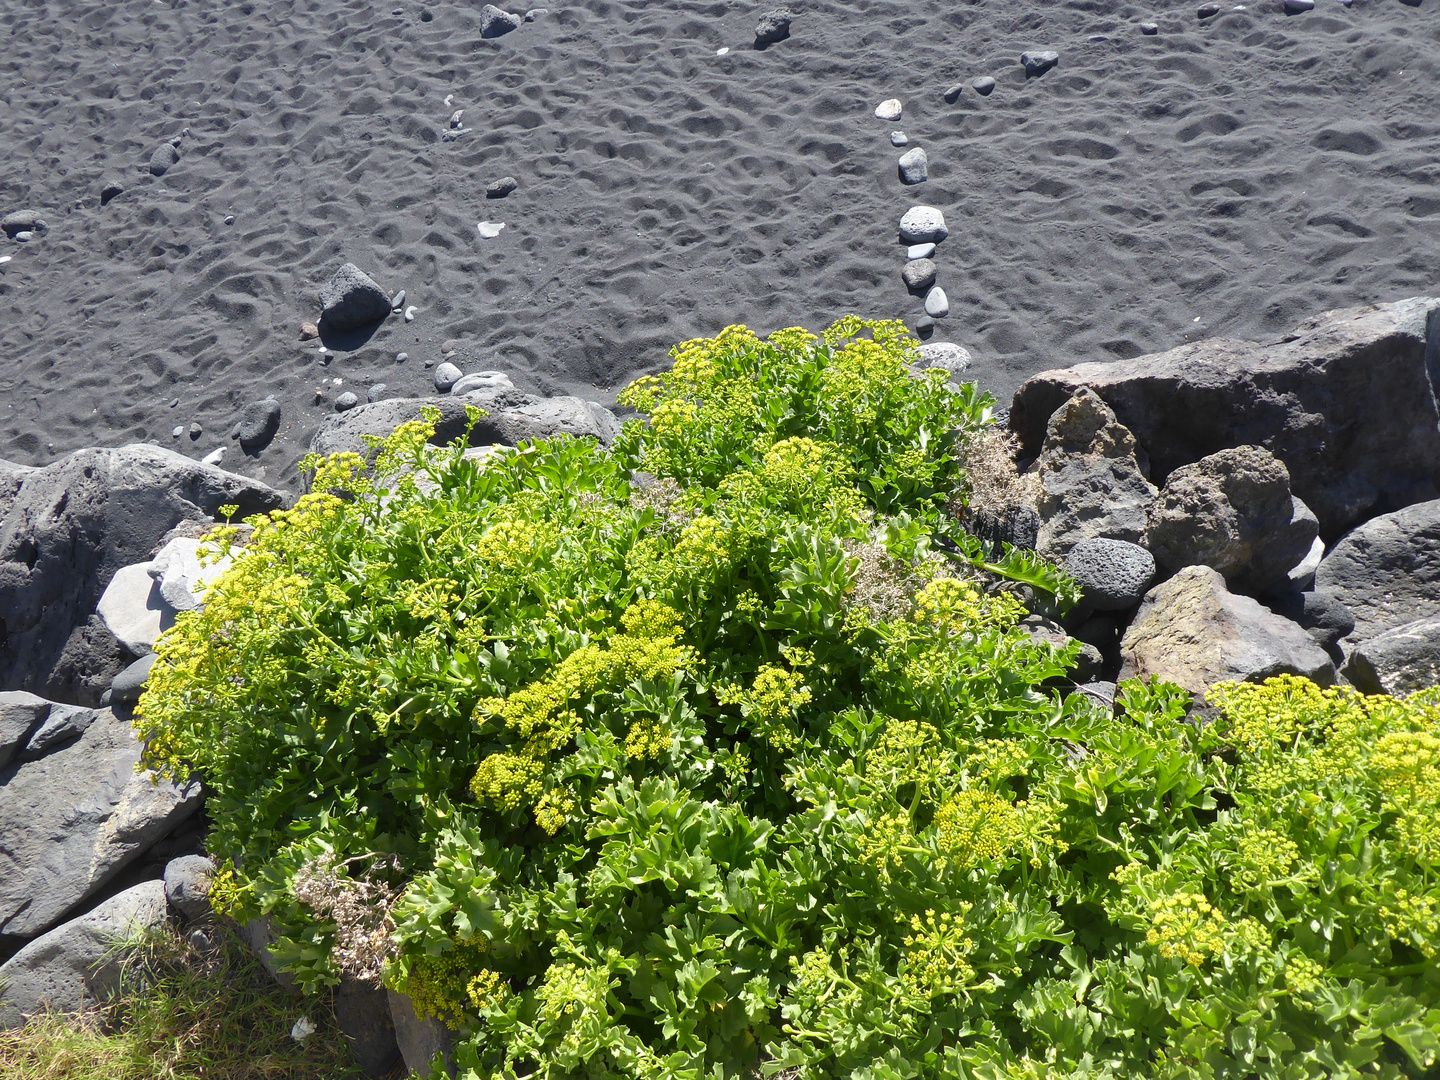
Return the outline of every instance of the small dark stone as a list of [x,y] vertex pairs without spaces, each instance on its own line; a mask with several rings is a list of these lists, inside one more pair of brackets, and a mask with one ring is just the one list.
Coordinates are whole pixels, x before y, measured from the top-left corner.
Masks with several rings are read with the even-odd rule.
[[1141,33],[1147,36],[1153,36],[1158,34],[1159,30],[1158,24],[1151,22],[1144,22],[1139,25]]
[[493,38],[501,36],[518,28],[523,21],[521,16],[506,12],[492,4],[487,4],[481,9],[480,16],[481,38]]
[[1218,3],[1208,3],[1200,5],[1197,9],[1197,17],[1203,20],[1211,18],[1219,14],[1221,7]]
[[963,91],[961,84],[956,83],[944,91],[943,97],[946,102],[952,104],[958,100]]
[[1311,11],[1315,6],[1314,0],[1283,0],[1283,9],[1286,15],[1296,15]]
[[262,449],[271,441],[278,430],[281,414],[281,406],[275,398],[271,397],[251,403],[243,408],[232,431],[232,436],[238,439],[245,450],[252,451]]
[[982,76],[973,80],[972,85],[973,89],[982,96],[988,96],[996,87],[997,83],[993,77],[986,76]]
[[360,404],[359,399],[353,392],[346,391],[337,396],[334,401],[334,407],[337,412],[343,412],[356,407]]
[[1328,650],[1355,629],[1355,617],[1336,594],[1326,589],[1307,592],[1281,594],[1271,599],[1266,605],[1276,614],[1289,619],[1304,628],[1317,643]]
[[938,266],[933,260],[926,258],[909,261],[902,270],[902,279],[908,288],[915,292],[927,289],[935,282],[938,271]]
[[1026,78],[1033,78],[1042,75],[1053,68],[1058,64],[1059,56],[1058,52],[1051,50],[1029,51],[1021,54],[1020,62],[1025,70]]
[[519,187],[517,181],[513,176],[506,176],[488,185],[486,189],[486,199],[503,199]]
[[916,333],[922,338],[927,338],[934,332],[935,324],[935,320],[928,316],[923,316],[916,321],[915,328]]
[[151,174],[158,177],[164,175],[170,167],[179,161],[180,157],[178,149],[171,143],[167,142],[162,144],[155,149],[149,161],[149,170]]
[[115,197],[123,193],[124,188],[116,184],[110,184],[101,189],[100,196],[100,201],[102,206],[104,206]]
[[321,290],[320,299],[323,321],[334,329],[342,332],[368,326],[383,321],[391,314],[390,296],[372,279],[352,263],[345,263],[337,271],[329,283]]
[[157,654],[151,653],[131,664],[115,676],[110,685],[110,701],[112,706],[134,706],[138,701],[145,686]]
[[198,439],[203,433],[203,427],[198,421],[194,421],[189,427],[188,431],[189,437],[193,440]]
[[780,8],[763,14],[758,22],[755,35],[757,44],[766,45],[777,43],[790,37],[790,27],[794,16],[788,9]]

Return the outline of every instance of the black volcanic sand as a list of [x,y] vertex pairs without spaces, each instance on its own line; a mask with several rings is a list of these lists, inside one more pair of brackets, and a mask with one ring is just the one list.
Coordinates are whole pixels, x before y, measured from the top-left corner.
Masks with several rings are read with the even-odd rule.
[[[936,256],[953,311],[935,335],[970,347],[981,383],[1005,400],[1024,377],[1042,368],[1159,350],[1215,334],[1268,339],[1319,310],[1435,291],[1440,264],[1440,1],[1318,0],[1314,12],[1287,18],[1274,0],[1199,21],[1195,2],[797,2],[791,39],[757,51],[753,28],[767,5],[638,0],[561,5],[499,40],[479,38],[479,3],[245,0],[0,0],[0,211],[40,209],[51,228],[28,246],[0,237],[0,344],[0,457],[38,465],[79,447],[151,440],[196,456],[228,443],[224,466],[283,483],[337,394],[383,380],[395,395],[427,394],[443,341],[459,340],[463,369],[501,368],[528,391],[577,393],[606,402],[631,377],[663,366],[672,343],[742,321],[761,331],[801,323],[817,329],[844,312],[915,320],[922,307],[901,285],[897,219],[913,202],[941,206],[953,231]],[[358,349],[326,358],[296,336],[323,282],[348,259],[418,306],[416,322],[391,319]],[[227,436],[239,407],[272,392],[284,405],[277,441],[250,459]],[[929,153],[929,183],[902,187],[888,134],[897,127]],[[1027,82],[1017,59],[1024,49],[1058,49],[1059,67]],[[186,129],[179,162],[157,179],[146,167],[154,148]],[[508,199],[486,201],[485,185],[508,174],[520,182]],[[892,96],[906,103],[898,124],[875,119],[874,106]],[[479,220],[506,222],[498,239],[480,239]],[[456,108],[470,132],[441,140]],[[203,436],[172,438],[171,428],[199,420]],[[999,87],[980,98],[969,82],[988,73]],[[102,208],[99,193],[112,182],[126,189]],[[952,106],[941,95],[957,81],[966,89]]]

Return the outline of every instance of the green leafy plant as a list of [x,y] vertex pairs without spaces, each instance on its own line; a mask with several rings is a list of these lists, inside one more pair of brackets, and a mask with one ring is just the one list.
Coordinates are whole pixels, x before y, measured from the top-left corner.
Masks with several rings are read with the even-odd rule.
[[1371,699],[1291,681],[1217,690],[1218,723],[1203,725],[1174,686],[1127,684],[1118,714],[1051,687],[1075,657],[1024,633],[1022,599],[1062,607],[1077,595],[1072,581],[1026,552],[993,559],[949,515],[967,496],[963,449],[988,423],[988,401],[908,368],[914,346],[898,325],[844,319],[820,337],[789,329],[762,341],[741,328],[677,347],[672,371],[634,385],[622,399],[642,412],[611,450],[561,437],[477,460],[426,445],[427,424],[407,424],[380,445],[372,474],[358,455],[313,462],[313,491],[292,510],[253,519],[252,543],[206,597],[165,636],[140,709],[149,765],[209,784],[221,906],[240,918],[269,917],[283,964],[310,989],[377,968],[374,942],[389,940],[381,977],[457,1033],[456,1058],[465,1077],[792,1077],[1407,1076],[1432,1068],[1440,1024],[1433,850],[1437,709],[1431,698]]

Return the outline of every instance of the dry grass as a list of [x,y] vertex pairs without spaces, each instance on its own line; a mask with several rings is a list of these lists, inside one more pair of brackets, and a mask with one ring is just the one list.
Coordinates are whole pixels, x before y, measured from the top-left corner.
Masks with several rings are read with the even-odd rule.
[[[113,1006],[80,1015],[40,1014],[20,1029],[0,1033],[0,1076],[7,1080],[348,1080],[363,1077],[335,1023],[327,1001],[305,1000],[280,989],[232,932],[214,927],[215,950],[202,953],[173,929],[127,946],[128,989]],[[302,1045],[291,1038],[290,1030],[300,1015],[308,1016],[318,1029]]]

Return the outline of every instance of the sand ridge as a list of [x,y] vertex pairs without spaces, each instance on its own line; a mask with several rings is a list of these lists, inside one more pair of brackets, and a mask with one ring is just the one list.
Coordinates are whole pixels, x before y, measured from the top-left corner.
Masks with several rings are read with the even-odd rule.
[[[226,467],[284,484],[337,393],[384,381],[391,395],[425,394],[443,341],[461,342],[461,368],[506,370],[522,389],[608,400],[632,376],[661,367],[672,343],[742,321],[761,331],[798,323],[817,328],[844,312],[915,320],[922,303],[903,288],[897,220],[915,202],[943,208],[951,234],[934,257],[952,310],[935,335],[970,347],[981,383],[1005,399],[1024,376],[1047,367],[1154,351],[1211,335],[1271,338],[1314,311],[1433,290],[1440,228],[1440,24],[1435,1],[1319,0],[1313,13],[1287,18],[1274,0],[1198,21],[1194,2],[796,2],[790,39],[756,51],[753,29],[768,5],[622,0],[562,4],[500,39],[480,39],[478,3],[336,0],[0,1],[0,210],[40,209],[50,229],[25,246],[0,238],[0,335],[0,457],[38,465],[79,447],[150,439],[198,457],[227,442]],[[324,357],[296,335],[331,272],[349,259],[418,308],[413,324],[392,319],[355,351]],[[240,407],[272,392],[284,406],[279,436],[253,459],[226,437]],[[928,155],[929,181],[902,186],[889,133],[898,127]],[[1027,81],[1017,59],[1028,49],[1057,49],[1059,66]],[[158,178],[147,169],[154,148],[181,134],[179,161]],[[509,174],[520,184],[505,200],[486,200],[485,185]],[[889,96],[905,102],[900,121],[876,120],[874,106]],[[999,80],[988,98],[969,87],[982,74]],[[507,223],[492,240],[477,234],[480,220]],[[204,433],[172,439],[171,428],[195,422]],[[99,192],[113,182],[126,189],[102,207]],[[468,132],[445,139],[455,109]],[[956,81],[965,88],[953,105],[941,96]]]

